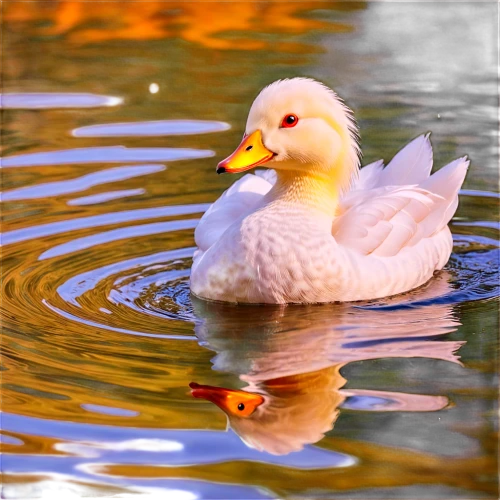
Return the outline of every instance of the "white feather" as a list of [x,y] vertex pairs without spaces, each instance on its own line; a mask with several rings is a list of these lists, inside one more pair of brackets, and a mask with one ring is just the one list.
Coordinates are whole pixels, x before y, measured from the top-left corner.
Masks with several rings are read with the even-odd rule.
[[[207,250],[217,241],[218,241],[227,228],[238,219],[251,211],[253,207],[257,205],[265,194],[271,189],[272,185],[266,178],[272,178],[272,175],[263,176],[262,174],[258,175],[247,174],[232,185],[229,189],[224,192],[218,200],[210,206],[201,219],[195,231],[195,241],[198,248],[203,252]],[[200,253],[195,257],[200,257]]]
[[376,186],[405,185],[409,185],[418,184],[428,178],[432,169],[433,159],[432,149],[429,138],[429,134],[419,136],[398,152],[384,170],[381,172]]
[[365,166],[360,170],[358,179],[353,186],[353,190],[362,190],[371,189],[375,187],[379,181],[380,175],[383,170],[384,165],[383,160],[379,160]]

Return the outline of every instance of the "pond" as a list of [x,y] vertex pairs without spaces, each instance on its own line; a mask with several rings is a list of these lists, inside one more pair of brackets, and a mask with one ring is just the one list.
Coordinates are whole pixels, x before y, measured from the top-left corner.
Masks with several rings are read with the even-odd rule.
[[[7,2],[3,3],[2,196],[2,498],[154,495],[171,499],[348,498],[498,498],[498,300],[499,292],[497,3],[277,2]],[[365,165],[382,157],[386,162],[412,138],[431,130],[435,169],[467,153],[472,162],[451,227],[455,249],[446,268],[420,289],[397,297],[365,303],[275,307],[208,303],[189,296],[189,273],[194,247],[193,230],[204,211],[237,177],[215,175],[215,165],[239,144],[250,104],[263,86],[279,78],[303,75],[318,79],[335,89],[353,109],[360,125]],[[191,396],[190,383],[267,393],[269,403],[258,418],[228,420],[215,404]]]

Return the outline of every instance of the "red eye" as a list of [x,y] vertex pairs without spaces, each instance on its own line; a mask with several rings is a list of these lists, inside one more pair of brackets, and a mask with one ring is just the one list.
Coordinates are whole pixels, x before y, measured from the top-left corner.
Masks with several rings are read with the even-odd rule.
[[297,116],[294,114],[287,114],[283,119],[281,125],[282,128],[289,128],[293,127],[297,124],[299,120]]

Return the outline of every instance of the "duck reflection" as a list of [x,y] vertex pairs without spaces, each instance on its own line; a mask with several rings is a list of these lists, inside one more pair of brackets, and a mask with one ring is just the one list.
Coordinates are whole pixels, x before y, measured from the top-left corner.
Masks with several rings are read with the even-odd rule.
[[[456,353],[463,342],[439,340],[443,335],[455,331],[460,324],[456,318],[450,305],[432,300],[449,292],[449,276],[443,273],[427,287],[387,302],[383,306],[321,305],[277,307],[269,306],[240,306],[202,301],[193,297],[194,312],[200,320],[195,329],[200,344],[218,353],[212,360],[214,370],[235,374],[247,386],[240,390],[191,383],[192,396],[213,402],[226,413],[229,425],[247,445],[258,450],[280,455],[300,450],[304,445],[317,442],[332,428],[339,415],[339,407],[376,411],[434,411],[444,408],[448,402],[446,397],[364,390],[342,390],[346,382],[340,371],[347,363],[378,358],[397,357],[403,358],[422,357],[459,363]],[[417,302],[425,306],[413,306]]]
[[338,407],[346,398],[338,391],[346,382],[339,372],[341,364],[313,372],[297,374],[251,384],[243,390],[234,390],[191,383],[192,396],[206,399],[218,405],[227,414],[230,427],[236,432],[247,445],[258,450],[280,455],[299,450],[306,444],[317,442],[332,428],[339,412]]

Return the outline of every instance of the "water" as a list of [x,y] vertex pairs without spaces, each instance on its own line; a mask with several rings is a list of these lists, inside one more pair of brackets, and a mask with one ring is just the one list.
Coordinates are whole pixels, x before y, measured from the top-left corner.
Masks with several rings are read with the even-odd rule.
[[[161,498],[497,498],[498,288],[498,162],[496,60],[496,3],[380,3],[272,2],[266,3],[158,2],[88,4],[3,3],[4,86],[2,133],[2,251],[3,255],[2,324],[2,448],[3,496],[7,498],[127,495],[144,493]],[[468,153],[472,164],[451,226],[456,247],[446,270],[420,289],[399,297],[362,304],[277,307],[247,307],[207,303],[190,297],[188,281],[197,219],[236,177],[215,175],[215,165],[239,143],[249,105],[262,86],[278,78],[299,75],[317,77],[335,88],[354,109],[360,123],[365,163],[381,158],[390,159],[403,144],[431,129],[436,167]],[[214,404],[190,397],[189,382],[267,393],[266,411],[257,418],[230,422]]]

